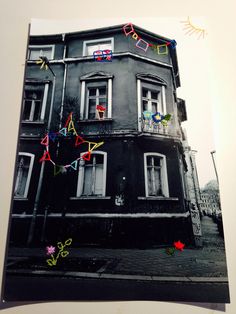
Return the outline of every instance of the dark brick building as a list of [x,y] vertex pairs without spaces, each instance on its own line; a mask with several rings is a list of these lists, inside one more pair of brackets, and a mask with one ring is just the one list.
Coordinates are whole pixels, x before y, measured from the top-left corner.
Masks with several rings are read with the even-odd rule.
[[[29,43],[19,139],[19,151],[15,177],[15,184],[10,241],[12,245],[24,245],[32,243],[38,245],[72,237],[74,245],[140,246],[169,244],[176,240],[181,240],[188,244],[193,241],[192,226],[189,208],[189,202],[186,196],[187,183],[184,176],[187,170],[182,143],[183,135],[180,123],[186,119],[185,102],[176,96],[176,90],[180,85],[176,48],[167,43],[171,40],[134,26],[139,37],[135,40],[134,32],[126,36],[122,25],[111,27],[57,35],[31,36]],[[55,176],[55,165],[51,161],[39,162],[46,148],[40,144],[46,134],[62,129],[70,112],[73,112],[73,121],[78,134],[86,141],[105,143],[91,152],[90,160],[80,159],[76,168],[68,167]],[[68,165],[88,151],[88,144],[74,145],[75,135],[67,137],[59,136],[53,141],[50,137],[50,156],[57,165]],[[94,59],[93,52],[98,50],[112,50],[112,62],[100,62]],[[158,113],[165,115],[170,114],[171,118],[167,125],[149,120],[145,114]],[[40,56],[47,56],[50,69],[40,68],[41,64],[35,64]],[[105,108],[102,119],[96,109],[99,104]],[[160,47],[150,47],[146,50],[145,41]],[[135,45],[139,42],[140,48]]]

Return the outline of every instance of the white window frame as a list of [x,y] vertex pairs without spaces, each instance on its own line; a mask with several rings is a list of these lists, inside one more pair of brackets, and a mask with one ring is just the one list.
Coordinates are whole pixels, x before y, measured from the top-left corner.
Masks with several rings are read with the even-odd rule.
[[[150,156],[155,156],[160,157],[162,158],[161,173],[161,184],[163,195],[163,197],[169,197],[169,189],[167,172],[166,157],[165,155],[154,152],[146,152],[148,153],[144,153],[144,166],[145,184],[145,193],[146,197],[156,197],[154,196],[149,196],[148,191],[148,182],[147,163],[147,157]],[[160,196],[159,196],[157,197],[162,197]]]
[[[100,43],[104,42],[111,41],[111,49],[113,53],[114,49],[114,37],[110,37],[108,38],[96,39],[92,40],[88,40],[83,42],[83,56],[88,56],[87,53],[87,45],[92,44]],[[91,56],[90,54],[89,56]]]
[[[105,197],[106,193],[106,183],[107,165],[107,153],[103,151],[93,151],[95,152],[91,152],[91,156],[94,155],[103,155],[103,191],[101,196],[91,195],[92,196],[87,196],[88,198],[91,197],[97,197],[97,198],[101,197]],[[83,160],[81,157],[80,162],[78,177],[77,189],[76,193],[76,197],[84,197],[86,196],[82,195],[83,191],[84,179],[84,165],[82,165]],[[80,155],[80,157],[86,153],[88,152],[82,152]]]
[[[22,116],[22,121],[27,122],[31,122],[31,123],[35,122],[39,122],[44,120],[46,108],[48,94],[49,84],[47,83],[45,83],[44,86],[43,96],[40,115],[40,120],[31,120],[33,119],[27,120],[23,120],[23,118]],[[32,118],[34,114],[35,105],[34,107],[31,103],[30,118]],[[23,114],[24,116],[25,104],[25,99],[23,99],[24,104],[23,105]],[[34,84],[30,84],[30,83],[26,85],[37,86]]]
[[[17,158],[19,156],[25,156],[30,157],[30,163],[27,178],[25,187],[24,194],[23,196],[15,196],[14,194],[14,198],[19,199],[19,198],[22,199],[22,198],[26,199],[28,195],[28,192],[31,178],[32,172],[35,156],[34,154],[25,152],[19,152]],[[16,192],[18,181],[18,168],[17,170],[17,174],[15,184],[15,190]]]
[[38,50],[45,48],[52,48],[51,53],[51,58],[50,56],[49,60],[53,60],[54,58],[55,49],[55,45],[29,45],[28,50],[27,59],[31,61],[35,61],[35,59],[29,59],[30,55],[30,51],[31,47],[33,49],[40,49]]
[[[145,88],[142,83],[144,82],[145,84],[145,80],[142,80],[138,78],[137,81],[137,97],[138,115],[138,130],[141,131],[142,129],[142,114],[143,110],[142,105],[142,90],[143,86]],[[164,115],[166,115],[167,114],[166,109],[166,86],[160,83],[150,83],[154,86],[161,86],[161,94],[162,108],[162,112],[159,112]]]
[[[159,99],[154,99],[151,98],[151,92],[153,92],[149,89],[147,89],[147,92],[148,94],[147,98],[142,96],[142,103],[144,99],[146,101],[147,101],[148,108],[147,111],[152,111],[152,103],[154,102],[157,106],[157,111],[155,112],[161,112],[164,110],[158,110],[161,108],[159,108],[161,104],[160,104]],[[159,94],[159,92],[161,97],[162,92],[158,91],[156,92]],[[142,90],[144,88],[143,86]],[[159,98],[159,96],[158,94],[158,98]],[[163,109],[162,107],[161,109]],[[155,113],[154,111],[153,113]]]
[[[89,114],[89,97],[86,97],[85,115],[86,119],[90,119],[88,118]],[[96,86],[98,87],[94,87],[92,88],[96,89],[96,95],[94,99],[96,100],[96,106],[99,105],[99,101],[100,95],[99,96],[98,91],[100,86]],[[106,87],[107,103],[108,101],[108,83]],[[97,115],[96,114],[96,107],[95,110],[95,118],[93,119],[98,119]],[[105,97],[100,97],[103,98]]]
[[[86,84],[89,84],[90,81],[84,80],[81,83],[81,95],[80,114],[80,120],[88,120],[88,105],[86,95]],[[108,82],[107,87],[107,118],[110,119],[112,118],[112,78],[107,78],[109,79],[104,78],[102,79],[98,79],[97,82],[107,81]],[[98,118],[95,120],[99,120]]]

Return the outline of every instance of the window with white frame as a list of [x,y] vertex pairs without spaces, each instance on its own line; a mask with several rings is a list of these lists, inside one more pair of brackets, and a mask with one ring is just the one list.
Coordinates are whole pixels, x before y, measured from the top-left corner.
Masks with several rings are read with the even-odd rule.
[[80,78],[81,82],[81,92],[80,115],[80,120],[87,120],[102,119],[112,118],[112,83],[113,75],[103,72],[93,72],[85,75]]
[[41,57],[46,57],[50,60],[54,58],[54,52],[55,46],[53,45],[46,45],[38,46],[30,45],[28,49],[28,60],[37,60]]
[[[80,163],[78,179],[77,193],[77,197],[93,197],[91,196],[100,197],[105,196],[106,192],[106,173],[107,157],[107,153],[101,151],[91,152],[91,157],[89,161],[81,158]],[[81,156],[84,154],[82,152]]]
[[114,38],[103,38],[105,39],[100,39],[94,40],[84,41],[83,46],[83,56],[88,56],[93,55],[93,52],[99,50],[114,50]]
[[138,109],[139,125],[139,129],[141,132],[142,126],[141,122],[143,118],[143,112],[149,112],[153,114],[158,112],[163,115],[166,115],[166,82],[162,79],[152,74],[137,74],[137,103]]
[[43,121],[44,119],[46,106],[48,91],[48,84],[41,84],[37,85],[33,84],[32,85],[28,84],[26,85],[25,86],[23,104],[23,115],[22,120],[25,121],[32,122],[36,122]]
[[14,192],[14,197],[19,198],[27,198],[30,182],[33,167],[34,159],[34,155],[30,153],[25,153],[21,152],[18,154],[17,167],[17,173]]
[[145,153],[144,155],[144,159],[145,181],[145,187],[146,197],[169,197],[168,181],[167,177],[166,156],[158,153]]

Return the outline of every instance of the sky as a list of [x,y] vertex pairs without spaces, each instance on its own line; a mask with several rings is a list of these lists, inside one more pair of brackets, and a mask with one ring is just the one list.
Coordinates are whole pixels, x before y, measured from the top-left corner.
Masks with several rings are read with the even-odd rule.
[[209,181],[216,178],[212,158],[210,152],[215,150],[213,122],[214,116],[214,107],[211,98],[210,77],[210,65],[209,61],[210,55],[209,50],[207,20],[203,17],[190,17],[190,21],[194,27],[206,30],[205,36],[200,38],[197,34],[186,34],[184,21],[187,21],[187,16],[176,18],[130,18],[128,21],[127,18],[95,19],[65,20],[50,20],[32,19],[31,24],[31,35],[38,35],[64,33],[103,27],[120,24],[125,24],[130,22],[145,29],[162,36],[176,40],[177,44],[176,48],[180,75],[181,86],[177,90],[177,97],[184,99],[186,102],[187,116],[188,120],[182,123],[182,127],[186,129],[189,144],[193,150],[197,150],[196,160],[200,186],[202,187]]

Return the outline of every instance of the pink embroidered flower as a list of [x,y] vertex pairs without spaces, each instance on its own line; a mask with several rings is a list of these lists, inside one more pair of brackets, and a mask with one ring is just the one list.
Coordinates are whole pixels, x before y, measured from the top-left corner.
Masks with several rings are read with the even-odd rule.
[[51,246],[48,246],[46,247],[47,253],[45,254],[50,255],[52,254],[55,253],[55,247]]

